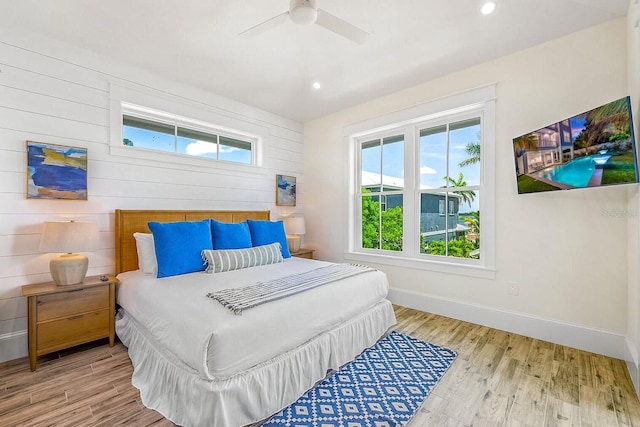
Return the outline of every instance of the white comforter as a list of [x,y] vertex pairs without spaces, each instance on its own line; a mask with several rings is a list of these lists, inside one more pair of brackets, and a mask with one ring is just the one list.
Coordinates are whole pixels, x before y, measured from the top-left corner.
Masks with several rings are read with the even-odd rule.
[[123,273],[118,276],[121,282],[117,297],[119,305],[150,333],[157,342],[204,378],[221,379],[229,377],[305,343],[313,337],[372,307],[387,296],[388,286],[386,275],[378,271],[368,272],[333,283],[281,300],[272,302],[247,310],[241,315],[235,315],[215,301],[206,297],[207,293],[221,289],[244,286],[301,272],[326,265],[325,262],[291,257],[283,263],[256,267],[230,272],[210,274],[202,272],[160,279],[135,271]]

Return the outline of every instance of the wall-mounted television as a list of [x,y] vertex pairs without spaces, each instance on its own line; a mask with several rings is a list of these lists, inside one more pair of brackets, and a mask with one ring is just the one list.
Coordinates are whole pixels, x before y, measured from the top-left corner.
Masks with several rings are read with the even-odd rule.
[[625,97],[612,102],[520,136],[513,139],[518,194],[581,188],[597,187],[638,182],[638,168],[631,110],[630,97]]

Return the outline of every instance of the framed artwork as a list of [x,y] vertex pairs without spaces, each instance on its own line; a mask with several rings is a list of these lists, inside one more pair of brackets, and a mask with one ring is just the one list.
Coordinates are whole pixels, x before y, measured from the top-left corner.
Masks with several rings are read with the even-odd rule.
[[74,147],[31,141],[26,141],[27,161],[27,199],[51,199],[74,200],[87,200],[87,148]]
[[296,206],[296,177],[292,176],[281,175],[277,174],[276,177],[276,206]]

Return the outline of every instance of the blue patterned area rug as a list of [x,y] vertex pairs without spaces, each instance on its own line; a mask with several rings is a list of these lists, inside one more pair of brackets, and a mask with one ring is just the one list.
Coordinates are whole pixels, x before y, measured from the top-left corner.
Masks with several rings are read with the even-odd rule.
[[290,426],[301,427],[311,426],[334,427],[389,427],[406,425],[426,398],[431,390],[449,367],[457,355],[454,351],[422,341],[392,330],[391,333],[312,389],[291,405],[265,422],[262,427]]

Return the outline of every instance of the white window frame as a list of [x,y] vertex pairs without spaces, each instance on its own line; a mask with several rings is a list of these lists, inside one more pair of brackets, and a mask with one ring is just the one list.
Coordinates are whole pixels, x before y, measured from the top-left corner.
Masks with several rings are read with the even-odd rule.
[[[110,127],[109,150],[112,155],[144,160],[189,166],[204,170],[218,169],[233,172],[243,171],[247,173],[264,175],[265,171],[261,168],[264,136],[269,133],[267,128],[212,111],[209,107],[205,107],[189,100],[175,98],[166,94],[153,94],[110,83]],[[182,127],[251,142],[252,146],[251,164],[240,163],[179,153],[123,145],[123,115],[127,115],[144,118],[162,123],[175,124]]]
[[169,151],[151,149],[124,145],[121,139],[121,145],[127,149],[137,149],[159,153],[181,156],[191,158],[197,158],[217,162],[226,162],[236,165],[254,166],[256,162],[255,155],[255,147],[258,137],[237,131],[226,129],[202,121],[196,120],[165,112],[127,103],[122,103],[121,110],[121,119],[123,120],[125,116],[144,119],[160,124],[164,124],[180,128],[198,131],[217,137],[218,153],[220,146],[219,137],[227,137],[251,144],[250,157],[250,163],[231,162],[221,159],[215,159],[198,156],[193,156],[175,151],[175,145],[173,152]]
[[[490,85],[424,103],[416,106],[345,127],[345,140],[348,151],[349,200],[348,234],[344,257],[350,260],[415,268],[446,273],[495,279],[495,85]],[[480,259],[471,259],[419,254],[418,234],[413,228],[419,225],[419,200],[415,195],[419,186],[419,160],[414,149],[419,142],[418,130],[439,122],[454,122],[460,117],[469,117],[470,115],[481,116],[481,189],[480,202],[482,238]],[[397,133],[401,128],[405,136],[405,172],[403,237],[405,250],[397,252],[361,248],[361,200],[356,196],[360,191],[360,143],[365,139],[390,132]]]

